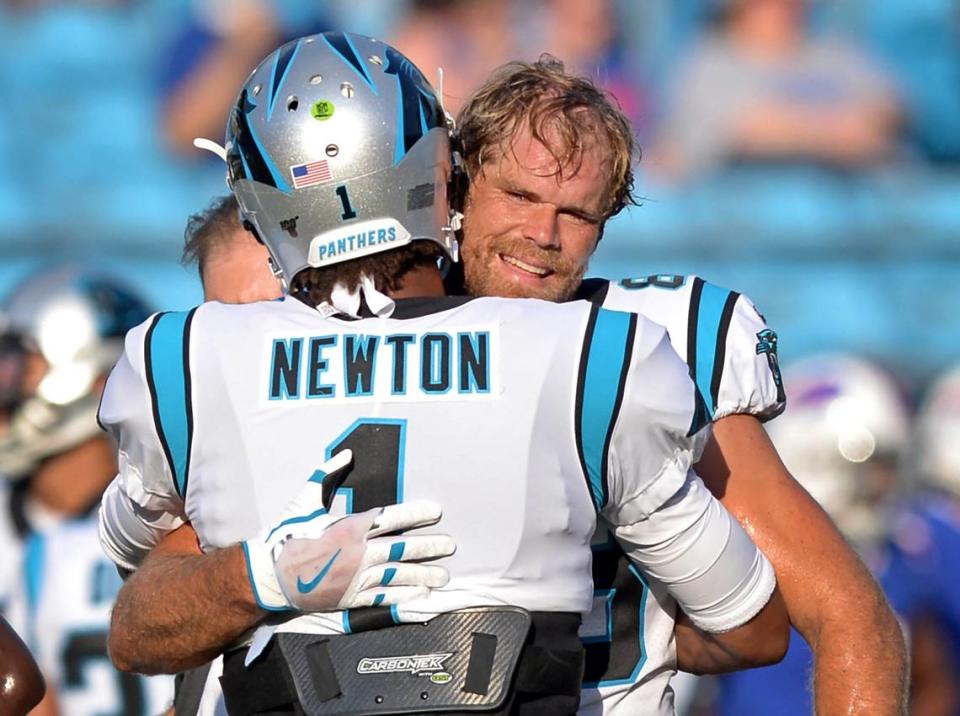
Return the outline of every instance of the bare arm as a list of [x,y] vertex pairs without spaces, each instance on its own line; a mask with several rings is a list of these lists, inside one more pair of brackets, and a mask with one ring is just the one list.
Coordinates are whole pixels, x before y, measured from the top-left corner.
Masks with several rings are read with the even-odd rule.
[[803,105],[778,102],[763,103],[751,108],[739,117],[733,129],[732,150],[742,156],[758,158],[812,158],[843,165],[861,165],[886,157],[893,148],[898,117],[896,106],[889,102],[875,100],[834,107],[808,107]]
[[785,626],[787,618],[783,598],[778,587],[765,608],[751,620],[739,628],[724,633],[709,633],[697,628],[683,611],[678,611],[675,629],[678,666],[685,671],[696,674],[717,674],[778,663],[784,656],[789,643],[789,633]]
[[0,618],[0,716],[24,714],[39,703],[44,694],[45,686],[43,678],[29,651],[17,634],[6,621]]
[[[716,422],[714,435],[696,469],[707,486],[736,517],[773,564],[791,622],[811,646],[815,659],[814,687],[817,714],[876,715],[905,713],[907,674],[906,648],[901,628],[875,580],[820,507],[788,473],[759,422],[749,415],[731,415]],[[680,656],[689,651],[677,645]],[[679,667],[688,670],[682,660]]]
[[113,610],[109,640],[110,654],[118,670],[142,673],[173,673],[204,664],[222,652],[224,645],[229,644],[255,625],[266,613],[257,606],[247,575],[242,547],[237,545],[205,554],[201,552],[193,528],[187,524],[170,533],[159,543],[122,587]]

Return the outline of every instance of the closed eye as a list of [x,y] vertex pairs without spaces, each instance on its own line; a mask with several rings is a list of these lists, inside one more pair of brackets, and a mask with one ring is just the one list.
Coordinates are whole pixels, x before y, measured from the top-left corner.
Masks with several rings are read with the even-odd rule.
[[577,212],[568,211],[564,212],[561,212],[563,216],[578,224],[589,225],[597,225],[601,222],[599,219],[593,216]]

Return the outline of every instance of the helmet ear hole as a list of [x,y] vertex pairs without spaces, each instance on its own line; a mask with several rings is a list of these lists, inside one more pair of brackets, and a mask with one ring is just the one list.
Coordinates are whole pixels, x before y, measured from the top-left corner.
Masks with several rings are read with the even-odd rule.
[[293,112],[297,110],[299,106],[299,100],[297,96],[290,96],[287,100],[287,109],[289,112]]

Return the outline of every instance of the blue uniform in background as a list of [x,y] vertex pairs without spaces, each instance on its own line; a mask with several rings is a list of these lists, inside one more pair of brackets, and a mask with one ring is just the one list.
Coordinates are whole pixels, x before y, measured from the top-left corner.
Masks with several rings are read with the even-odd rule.
[[[753,714],[776,714],[780,716],[809,716],[814,713],[811,688],[813,673],[813,655],[805,640],[796,630],[791,630],[790,646],[783,661],[773,666],[732,673],[719,678],[719,688],[716,712],[719,716],[749,716]],[[914,555],[905,552],[895,540],[891,540],[866,557],[865,561],[872,570],[891,605],[900,618],[905,621],[922,609],[930,590],[926,575],[917,570]]]

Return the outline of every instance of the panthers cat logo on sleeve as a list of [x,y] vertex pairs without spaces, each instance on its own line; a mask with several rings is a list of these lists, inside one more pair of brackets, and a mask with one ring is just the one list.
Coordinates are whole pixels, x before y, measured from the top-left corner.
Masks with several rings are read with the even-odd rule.
[[778,402],[784,402],[785,396],[781,374],[778,359],[778,336],[772,329],[766,328],[756,334],[758,341],[756,348],[756,354],[765,353],[777,388],[777,398]]

